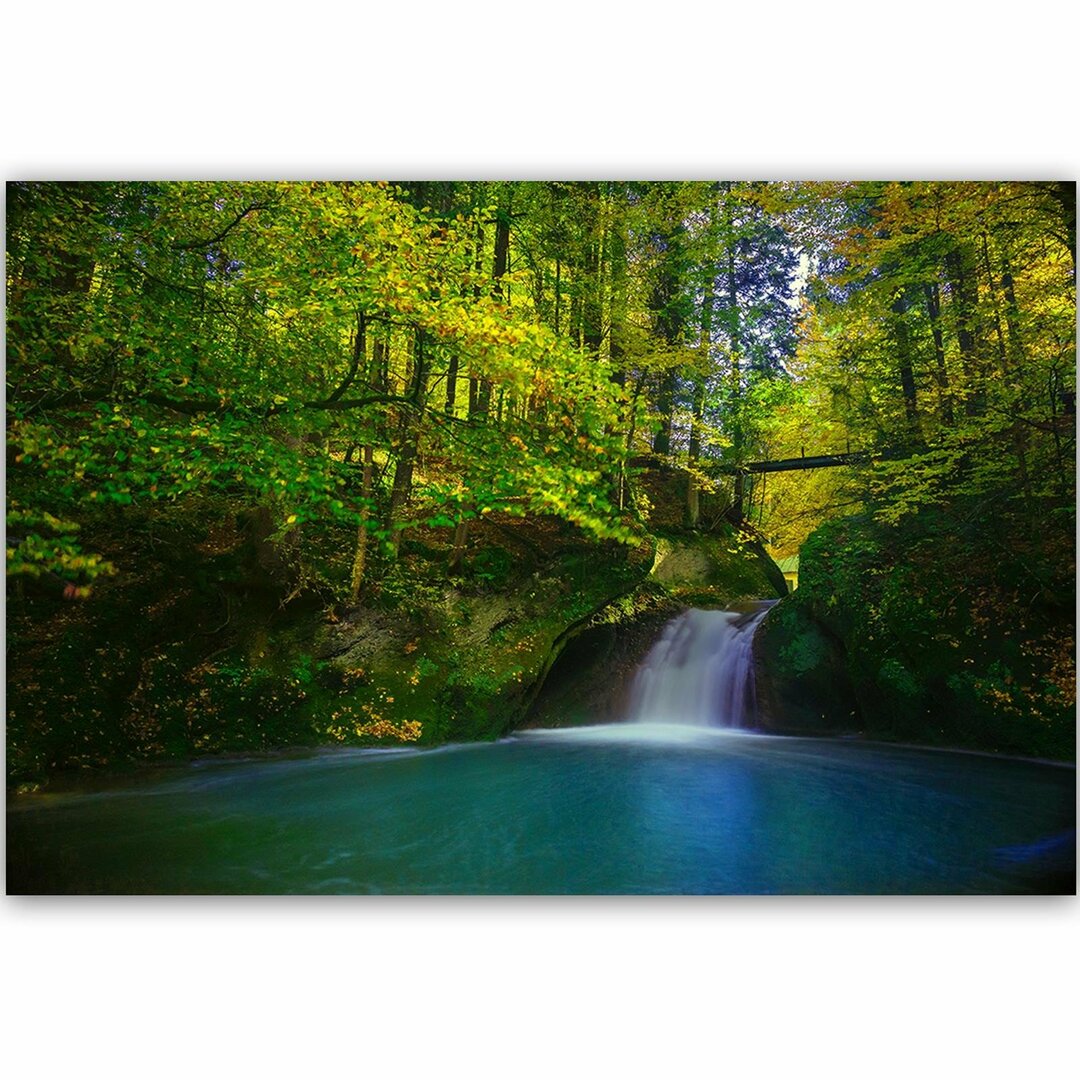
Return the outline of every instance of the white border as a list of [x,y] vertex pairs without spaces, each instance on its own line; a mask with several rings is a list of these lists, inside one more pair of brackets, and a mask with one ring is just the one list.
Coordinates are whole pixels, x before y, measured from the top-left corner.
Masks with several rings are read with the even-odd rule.
[[[1078,905],[1076,899],[890,900],[597,900],[99,901],[7,899],[2,906],[4,1060],[23,1072],[50,1077],[425,1075],[524,1077],[740,1075],[850,1077],[1041,1077],[1074,1065]],[[288,5],[194,1],[178,6],[125,3],[22,5],[4,15],[3,85],[5,178],[386,176],[391,177],[820,177],[1077,178],[1074,13],[1040,0],[1016,10],[935,2],[707,5],[676,0],[632,7],[552,0],[545,4]]]

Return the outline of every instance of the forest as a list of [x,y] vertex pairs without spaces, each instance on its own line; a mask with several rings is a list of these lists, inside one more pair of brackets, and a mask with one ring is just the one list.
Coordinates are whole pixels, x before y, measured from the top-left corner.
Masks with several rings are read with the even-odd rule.
[[[756,649],[773,670],[776,731],[853,732],[898,741],[1075,760],[1075,184],[1068,182],[698,181],[10,182],[7,187],[7,351],[8,783],[25,791],[66,770],[335,742],[369,746],[498,738],[524,721],[563,651],[601,626],[629,627],[686,607],[782,595],[776,563],[799,556],[798,588],[767,618]],[[673,545],[729,567],[666,589],[649,572]]]

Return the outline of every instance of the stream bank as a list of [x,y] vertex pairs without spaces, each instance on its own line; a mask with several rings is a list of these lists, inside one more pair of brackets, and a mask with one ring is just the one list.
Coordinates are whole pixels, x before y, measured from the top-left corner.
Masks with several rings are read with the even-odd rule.
[[[31,591],[9,603],[8,785],[29,788],[59,774],[213,755],[324,745],[432,745],[498,738],[521,724],[584,718],[580,705],[604,710],[599,679],[613,662],[616,672],[631,670],[667,619],[687,605],[711,605],[778,592],[777,571],[758,543],[720,523],[710,534],[662,528],[634,547],[596,542],[555,519],[492,517],[477,525],[467,559],[456,576],[447,577],[445,541],[435,530],[412,530],[397,565],[353,607],[329,603],[310,593],[296,597],[285,545],[268,537],[264,521],[203,505],[199,513],[142,523],[132,514],[123,537],[99,536],[94,541],[129,572],[101,583],[90,600],[78,603]],[[575,686],[574,672],[589,668],[595,689],[556,716],[559,692]],[[326,539],[347,552],[348,537]]]

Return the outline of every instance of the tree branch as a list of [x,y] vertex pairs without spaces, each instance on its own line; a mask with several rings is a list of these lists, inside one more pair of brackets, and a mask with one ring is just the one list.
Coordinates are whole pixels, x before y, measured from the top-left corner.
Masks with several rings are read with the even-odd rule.
[[234,228],[250,214],[258,210],[266,209],[270,206],[268,202],[251,203],[239,213],[227,226],[212,237],[180,243],[173,244],[173,250],[191,250],[209,247],[219,242],[227,236],[230,231]]
[[219,398],[196,398],[174,397],[159,391],[139,391],[122,395],[114,394],[112,387],[98,386],[59,392],[43,395],[27,409],[27,415],[38,410],[121,399],[145,403],[186,415],[219,414],[230,412],[246,413],[265,418],[289,413],[302,409],[344,411],[360,409],[379,404],[395,405],[424,412],[428,408],[411,397],[385,393],[372,394],[356,398],[329,398],[313,401],[287,402],[271,405],[246,404]]
[[[412,398],[391,394],[375,394],[360,398],[313,401],[299,403],[303,409],[332,410],[347,410],[363,408],[376,404],[394,404],[413,408],[417,405]],[[289,411],[288,405],[272,407],[268,415]]]
[[366,317],[362,311],[357,313],[357,326],[350,369],[343,380],[326,400],[332,403],[339,400],[355,379],[361,361],[365,358],[366,346]]

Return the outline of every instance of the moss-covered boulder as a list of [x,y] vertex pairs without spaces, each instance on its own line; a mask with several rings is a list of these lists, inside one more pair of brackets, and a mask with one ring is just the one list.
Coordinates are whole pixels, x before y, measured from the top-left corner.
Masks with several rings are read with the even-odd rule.
[[755,634],[754,651],[759,723],[764,729],[783,734],[815,734],[856,732],[862,727],[859,708],[847,667],[844,645],[827,627],[813,618],[805,607],[790,598],[782,601],[768,613]]
[[424,743],[497,738],[519,722],[564,643],[594,615],[637,587],[649,570],[648,550],[596,545],[558,553],[539,570],[503,582],[498,592],[472,592],[449,587],[396,608],[392,614],[356,609],[318,635],[317,655],[323,666],[320,681],[325,690],[311,719],[319,727],[319,712],[330,719],[324,730],[328,738],[349,741],[362,736],[371,720],[395,726],[418,724],[418,739]]
[[665,530],[657,535],[655,555],[650,577],[664,588],[668,594],[690,606],[708,606],[721,607],[739,602],[783,596],[787,590],[783,575],[754,534],[723,523],[714,532],[703,533],[691,531]]
[[295,583],[269,569],[235,517],[210,524],[204,517],[156,525],[153,541],[107,551],[123,566],[139,568],[102,584],[89,601],[78,604],[44,596],[15,597],[9,622],[8,777],[17,787],[66,770],[325,743],[372,745],[494,738],[517,722],[569,632],[645,579],[652,562],[652,547],[593,543],[573,530],[545,520],[486,523],[459,574],[447,577],[447,555],[421,534],[407,541],[397,567],[383,572],[356,608],[330,607],[313,594],[294,598]]
[[768,615],[755,642],[760,678],[776,727],[845,731],[854,727],[874,737],[1064,759],[1075,759],[1075,566],[1070,523],[1049,516],[1039,536],[1029,534],[1006,514],[970,501],[926,509],[889,525],[869,513],[827,524],[809,538],[800,555],[800,588]]

